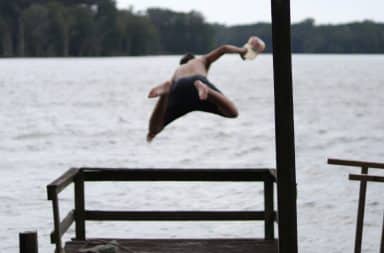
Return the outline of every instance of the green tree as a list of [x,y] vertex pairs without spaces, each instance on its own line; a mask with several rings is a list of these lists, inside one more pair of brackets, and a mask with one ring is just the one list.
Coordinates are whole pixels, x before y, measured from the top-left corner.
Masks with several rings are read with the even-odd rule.
[[95,15],[94,11],[90,9],[83,6],[75,6],[71,8],[70,14],[70,18],[73,23],[70,28],[69,33],[69,55],[74,56],[98,56],[102,54],[102,46],[100,38],[97,31],[98,27],[96,26],[94,17]]
[[158,32],[155,27],[151,22],[148,17],[134,14],[132,10],[127,10],[119,12],[118,21],[118,29],[120,36],[120,48],[124,55],[138,55],[155,54],[159,51],[160,47],[160,41]]
[[192,51],[196,53],[202,53],[208,50],[213,43],[214,38],[213,32],[210,25],[206,23],[203,17],[200,13],[194,11],[189,13],[182,13],[164,9],[154,8],[147,9],[147,14],[151,21],[156,27],[159,33],[162,47],[162,53],[183,53],[187,51]]
[[116,4],[114,0],[99,0],[97,7],[97,12],[95,18],[97,26],[98,36],[101,43],[101,55],[104,56],[118,55],[117,51],[119,40],[119,34],[117,28],[117,16],[118,10],[117,12]]
[[51,21],[49,17],[49,12],[48,8],[42,5],[37,4],[30,7],[23,11],[22,17],[25,23],[25,37],[27,42],[26,47],[31,57],[32,56],[36,56],[41,57],[46,56],[51,53],[52,49],[52,45],[47,37],[50,31]]
[[54,43],[55,51],[55,55],[60,56],[69,56],[70,30],[73,23],[73,19],[69,12],[68,8],[59,2],[50,2],[47,6],[49,13],[51,23],[50,32],[51,41]]
[[259,23],[255,24],[245,25],[229,26],[229,27],[221,25],[214,25],[215,33],[216,34],[215,39],[215,45],[226,44],[233,44],[238,46],[242,46],[248,41],[249,37],[253,35],[257,35],[261,37],[265,41],[267,46],[266,51],[270,53],[271,49],[272,41],[271,28],[271,24],[265,23]]
[[1,38],[0,45],[1,53],[0,55],[6,57],[11,57],[13,54],[12,39],[12,35],[8,25],[6,22],[7,21],[2,20],[1,22],[0,20],[0,40]]
[[[241,46],[253,35],[258,35],[266,41],[268,53],[272,48],[271,23],[259,23],[246,25],[230,26],[207,23],[201,13],[194,11],[186,13],[157,8],[151,8],[144,12],[135,12],[131,9],[125,10],[118,10],[114,0],[0,0],[0,56],[99,56],[130,55],[157,54],[181,54],[187,51],[195,53],[204,53],[216,46],[222,44],[233,44]],[[367,20],[362,22],[354,22],[336,25],[316,25],[314,19],[309,18],[292,25],[292,48],[294,53],[384,53],[384,24]]]
[[308,18],[292,26],[292,49],[294,52],[301,53],[306,51],[307,52],[312,52],[316,51],[316,46],[322,38],[318,36],[313,36],[315,28],[315,20],[310,18]]

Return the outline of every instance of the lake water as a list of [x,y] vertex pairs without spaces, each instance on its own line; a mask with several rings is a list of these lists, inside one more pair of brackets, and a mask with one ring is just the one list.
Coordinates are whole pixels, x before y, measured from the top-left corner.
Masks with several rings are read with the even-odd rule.
[[[239,119],[226,119],[198,112],[192,113],[172,124],[151,145],[145,142],[147,122],[156,100],[145,99],[150,87],[170,77],[179,57],[149,57],[74,59],[0,59],[0,187],[0,252],[16,252],[18,247],[18,232],[37,229],[39,233],[40,252],[54,252],[49,242],[49,234],[53,226],[51,206],[47,200],[45,186],[71,167],[88,166],[109,167],[240,168],[275,167],[272,59],[270,55],[263,55],[255,61],[243,62],[236,57],[225,57],[212,68],[209,79],[237,103],[240,113]],[[352,252],[359,184],[348,180],[348,174],[359,170],[326,165],[327,157],[368,160],[384,162],[384,56],[358,55],[353,56],[331,55],[295,55],[293,59],[295,108],[298,195],[299,247],[303,253]],[[232,183],[144,184],[103,183],[86,185],[87,208],[126,210],[186,210],[190,209],[219,210],[261,209],[263,205],[262,185]],[[134,237],[263,237],[263,223],[237,223],[88,223],[89,237],[105,236]],[[363,252],[378,252],[384,208],[384,196],[383,185],[370,183],[368,189]],[[61,217],[72,208],[73,192],[71,188],[61,195]],[[74,235],[72,227],[66,239]]]

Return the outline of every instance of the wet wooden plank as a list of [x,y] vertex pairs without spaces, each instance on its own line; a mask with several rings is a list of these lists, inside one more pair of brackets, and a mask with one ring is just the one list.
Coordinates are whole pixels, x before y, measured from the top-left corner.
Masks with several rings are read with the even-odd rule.
[[[118,243],[119,247],[121,253],[181,253],[179,252],[188,253],[256,253],[277,253],[277,241],[275,240],[266,241],[261,239],[115,239]],[[94,240],[80,241],[72,241],[67,243],[65,249],[65,253],[75,253],[80,249],[86,247],[91,247],[112,241],[113,239],[92,239]]]

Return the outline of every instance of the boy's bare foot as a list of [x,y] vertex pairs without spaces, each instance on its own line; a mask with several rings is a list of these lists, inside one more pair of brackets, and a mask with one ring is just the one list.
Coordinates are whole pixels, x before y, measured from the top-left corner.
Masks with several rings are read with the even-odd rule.
[[148,97],[149,98],[155,98],[163,95],[167,92],[164,86],[158,86],[154,88],[149,92]]
[[150,143],[151,143],[154,138],[155,138],[156,134],[150,133],[148,133],[147,136],[147,142]]
[[198,80],[194,82],[194,85],[196,88],[197,89],[200,100],[207,100],[208,96],[209,90],[208,86],[201,81],[199,80]]

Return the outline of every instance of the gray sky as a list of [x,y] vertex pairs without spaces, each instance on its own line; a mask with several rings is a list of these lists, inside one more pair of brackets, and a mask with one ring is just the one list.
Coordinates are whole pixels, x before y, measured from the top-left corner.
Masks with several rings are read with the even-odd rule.
[[[270,0],[237,0],[233,1],[227,0],[188,0],[116,0],[120,8],[126,8],[131,5],[137,10],[144,10],[148,7],[166,7],[178,11],[189,11],[193,9],[202,12],[208,21],[229,24],[238,24],[251,23],[261,21],[266,21],[270,22]],[[384,0],[291,0],[293,22],[297,22],[309,17],[314,17],[317,23],[336,23],[345,22],[368,19],[384,22]],[[220,2],[220,5],[216,4]]]

